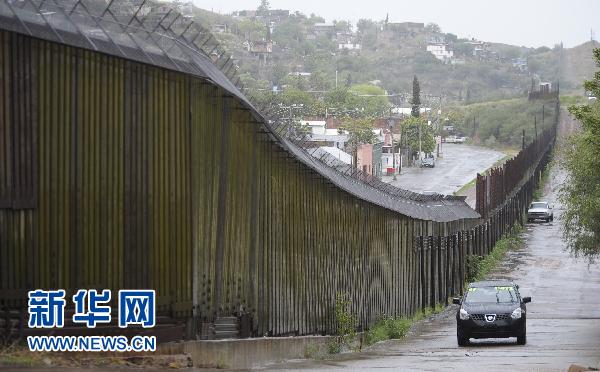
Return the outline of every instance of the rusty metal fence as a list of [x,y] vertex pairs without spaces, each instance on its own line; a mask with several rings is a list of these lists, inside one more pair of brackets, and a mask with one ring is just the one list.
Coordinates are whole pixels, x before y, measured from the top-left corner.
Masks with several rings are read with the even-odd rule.
[[[519,152],[517,156],[506,161],[502,166],[493,168],[485,174],[478,174],[476,182],[476,210],[483,218],[487,218],[495,209],[503,205],[510,196],[518,189],[521,184],[530,178],[532,172],[540,161],[542,161],[548,150],[553,145],[556,134],[556,122],[552,127],[548,128],[532,142]],[[555,109],[555,120],[558,120],[559,104],[557,99]]]
[[482,223],[469,229],[458,231],[450,235],[419,236],[415,238],[414,245],[415,253],[418,257],[419,286],[420,290],[419,303],[422,308],[440,303],[446,303],[449,296],[462,292],[465,284],[467,257],[471,255],[484,256],[488,255],[499,240],[517,224],[523,225],[525,212],[541,179],[541,175],[549,161],[556,133],[556,125],[543,133],[540,138],[532,143],[517,156],[502,167],[493,169],[485,176],[478,175],[477,184],[478,210],[483,216]]
[[[77,288],[155,288],[158,294],[157,307],[162,315],[189,321],[188,336],[194,337],[203,326],[219,318],[251,314],[253,336],[335,333],[334,307],[336,292],[348,292],[362,328],[369,327],[379,315],[409,315],[459,292],[464,285],[466,255],[487,254],[497,239],[513,225],[531,196],[545,158],[539,143],[525,157],[533,173],[522,170],[522,179],[515,179],[512,193],[486,210],[485,222],[479,225],[478,215],[460,198],[417,194],[395,188],[325,158],[317,159],[283,136],[285,126],[263,120],[227,77],[214,68],[209,60],[190,52],[191,44],[183,47],[175,61],[152,64],[159,55],[171,56],[159,40],[141,46],[141,57],[103,50],[69,41],[65,30],[43,28],[46,4],[53,4],[53,18],[65,13],[59,3],[46,1],[32,11],[41,15],[18,21],[10,14],[29,14],[27,1],[0,5],[0,97],[0,165],[0,193],[0,312],[0,328],[6,335],[23,334],[22,316],[28,288],[65,288],[71,295]],[[106,33],[110,42],[122,48],[115,35],[131,32],[131,43],[140,43],[144,23],[162,25],[164,20],[147,19]],[[89,41],[96,40],[103,24],[101,11],[89,20]],[[85,14],[84,6],[94,1],[72,1],[74,14]],[[180,37],[165,28],[161,39]],[[43,30],[56,36],[49,41],[40,36]],[[152,2],[139,0],[140,9]]]

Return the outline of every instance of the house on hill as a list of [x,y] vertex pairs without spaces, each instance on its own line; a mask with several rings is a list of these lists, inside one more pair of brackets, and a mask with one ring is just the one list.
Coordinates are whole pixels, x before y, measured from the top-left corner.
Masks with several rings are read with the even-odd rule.
[[435,58],[445,63],[451,63],[454,56],[454,51],[450,49],[448,45],[444,43],[433,43],[427,45],[426,50],[435,56]]

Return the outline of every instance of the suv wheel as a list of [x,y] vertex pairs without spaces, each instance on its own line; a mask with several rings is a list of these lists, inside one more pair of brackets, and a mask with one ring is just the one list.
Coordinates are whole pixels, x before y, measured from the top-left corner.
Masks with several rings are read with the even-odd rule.
[[526,330],[524,329],[521,335],[517,337],[517,344],[520,345],[525,345],[526,343]]
[[465,346],[469,345],[469,338],[464,335],[463,334],[462,332],[458,331],[457,332],[457,340],[458,346]]

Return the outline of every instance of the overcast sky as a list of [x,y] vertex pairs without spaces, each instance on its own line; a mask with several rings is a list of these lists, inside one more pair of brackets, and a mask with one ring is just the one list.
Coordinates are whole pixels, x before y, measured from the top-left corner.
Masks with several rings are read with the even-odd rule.
[[[271,9],[287,9],[307,14],[314,13],[323,17],[328,21],[337,20],[349,20],[354,23],[361,18],[370,18],[376,20],[383,20],[388,12],[390,21],[397,22],[409,21],[438,23],[444,32],[450,32],[462,37],[474,37],[481,40],[506,43],[531,47],[551,46],[562,41],[566,47],[572,47],[590,40],[590,29],[594,30],[597,41],[600,37],[600,0],[398,0],[344,0],[270,0]],[[196,6],[222,13],[229,13],[234,10],[249,9],[256,9],[261,0],[193,0]]]

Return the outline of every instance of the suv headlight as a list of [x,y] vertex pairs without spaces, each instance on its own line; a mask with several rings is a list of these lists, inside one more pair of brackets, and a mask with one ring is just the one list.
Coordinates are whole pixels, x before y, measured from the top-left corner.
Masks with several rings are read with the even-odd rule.
[[468,320],[470,317],[469,313],[465,310],[462,307],[459,312],[459,316],[461,320]]
[[523,312],[521,308],[519,307],[520,308],[516,308],[511,314],[511,318],[514,319],[520,319],[522,315]]

